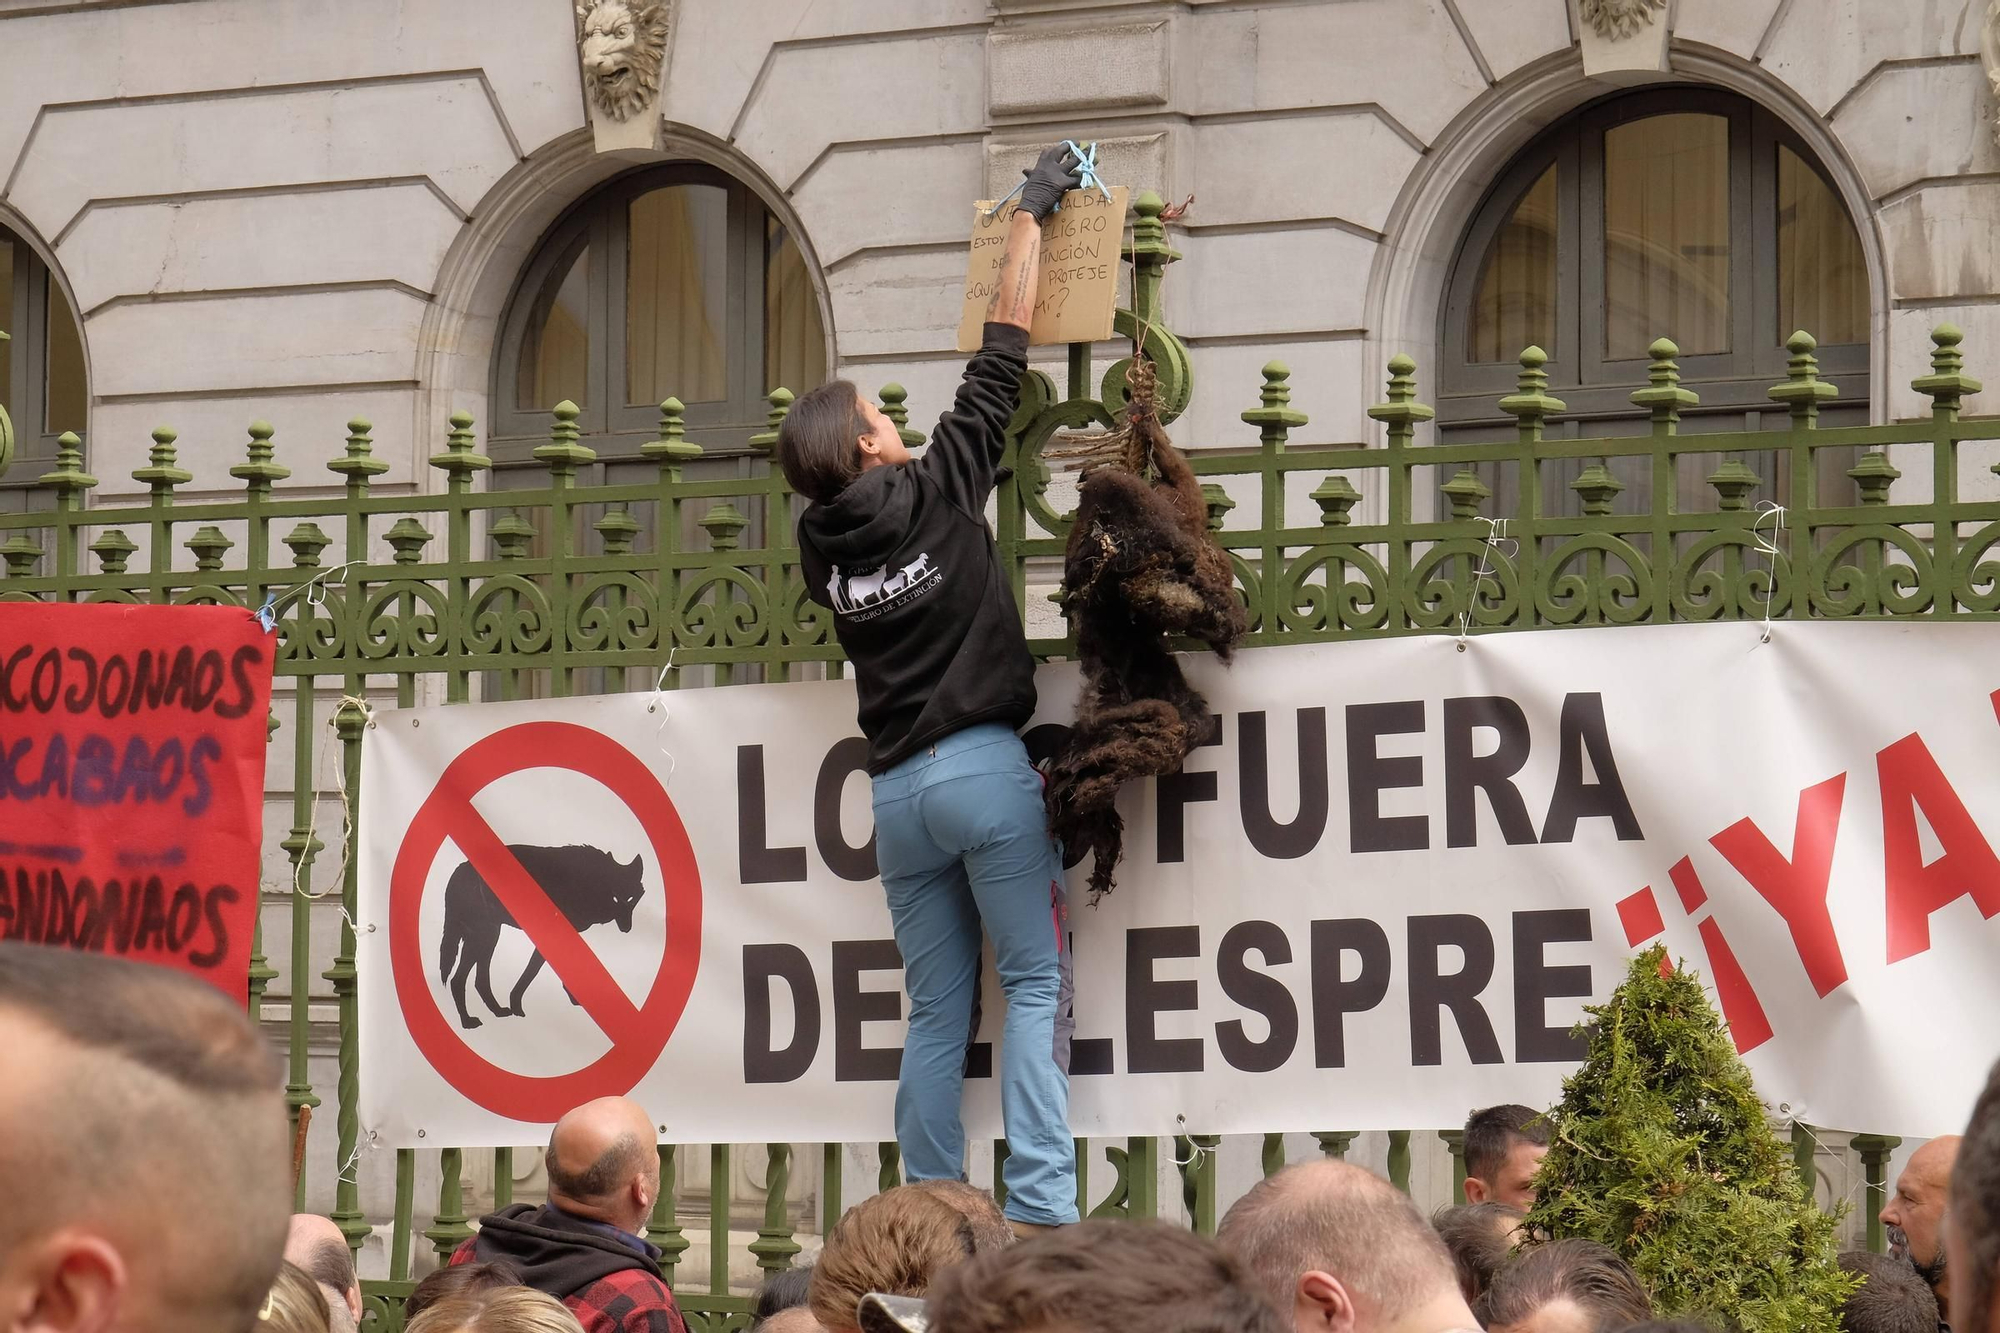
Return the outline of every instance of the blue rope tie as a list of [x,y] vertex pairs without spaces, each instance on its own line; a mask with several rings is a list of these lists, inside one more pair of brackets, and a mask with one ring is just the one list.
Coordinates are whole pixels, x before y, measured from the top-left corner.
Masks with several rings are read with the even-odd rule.
[[[1097,189],[1107,202],[1112,199],[1111,192],[1098,175],[1097,154],[1100,146],[1094,142],[1086,149],[1072,140],[1065,140],[1064,144],[1078,159],[1079,188],[1083,190]],[[991,217],[1023,191],[1027,181],[1026,175],[1010,191],[987,210],[985,216]],[[1060,210],[1060,200],[1055,209]]]

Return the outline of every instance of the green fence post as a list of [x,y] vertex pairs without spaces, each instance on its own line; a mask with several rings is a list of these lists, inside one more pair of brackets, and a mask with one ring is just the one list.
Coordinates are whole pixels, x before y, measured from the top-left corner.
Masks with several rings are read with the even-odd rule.
[[724,1296],[729,1290],[729,1266],[731,1175],[731,1150],[728,1144],[711,1144],[709,1192],[710,1214],[709,1228],[710,1248],[709,1265],[710,1293]]
[[432,1243],[439,1266],[448,1264],[453,1253],[473,1232],[463,1208],[462,1170],[463,1166],[463,1151],[457,1148],[445,1148],[440,1153],[441,1175],[438,1206],[433,1225],[423,1233]]
[[[294,677],[294,738],[293,824],[280,844],[292,863],[292,882],[289,900],[291,918],[289,1059],[290,1071],[287,1093],[295,1135],[303,1112],[322,1103],[311,1087],[309,1068],[310,968],[310,906],[315,897],[310,888],[311,865],[324,844],[316,833],[317,783],[315,779],[314,675]],[[292,551],[296,579],[303,584],[320,573],[320,554],[331,543],[326,534],[310,521],[297,524],[282,540]],[[313,638],[316,610],[312,598],[303,594],[293,600],[291,625],[293,653],[303,658]],[[301,1172],[295,1192],[295,1211],[305,1211],[306,1181]],[[253,446],[258,427],[253,427]]]
[[1358,1136],[1358,1132],[1350,1131],[1315,1131],[1313,1136],[1320,1145],[1323,1157],[1333,1160],[1345,1160],[1348,1151]]
[[1460,1129],[1438,1131],[1438,1136],[1446,1145],[1452,1157],[1453,1173],[1453,1202],[1460,1205],[1466,1202],[1465,1188],[1466,1168],[1464,1153],[1465,1131]]
[[659,1167],[658,1190],[646,1237],[662,1251],[660,1264],[664,1280],[672,1288],[677,1265],[690,1244],[678,1222],[677,1173],[677,1148],[671,1144],[659,1144],[657,1148]]
[[[54,490],[57,527],[55,535],[56,573],[59,579],[72,579],[79,571],[81,527],[78,515],[83,511],[85,492],[99,484],[97,479],[83,470],[80,438],[74,432],[63,432],[58,438],[58,451],[53,469],[37,479],[37,486]],[[68,600],[58,592],[58,600]]]
[[1388,1175],[1391,1183],[1407,1195],[1410,1191],[1411,1151],[1411,1130],[1395,1130],[1388,1133],[1389,1143],[1387,1158]]
[[1434,409],[1417,401],[1415,386],[1416,362],[1400,352],[1389,359],[1387,401],[1367,408],[1367,416],[1386,425],[1386,469],[1388,489],[1388,525],[1392,530],[1387,552],[1388,587],[1384,590],[1393,623],[1399,623],[1408,604],[1412,541],[1406,534],[1413,514],[1411,469],[1418,464],[1410,451],[1416,425],[1435,416]]
[[1892,1154],[1902,1141],[1900,1137],[1870,1134],[1860,1134],[1853,1137],[1850,1144],[1862,1159],[1865,1180],[1864,1203],[1867,1248],[1874,1253],[1884,1253],[1886,1246],[1885,1230],[1879,1215],[1887,1203],[1888,1191],[1887,1170]]
[[765,1212],[758,1236],[749,1247],[760,1269],[771,1273],[786,1270],[802,1248],[795,1238],[789,1219],[788,1198],[792,1149],[790,1143],[767,1144],[767,1166],[765,1178]]

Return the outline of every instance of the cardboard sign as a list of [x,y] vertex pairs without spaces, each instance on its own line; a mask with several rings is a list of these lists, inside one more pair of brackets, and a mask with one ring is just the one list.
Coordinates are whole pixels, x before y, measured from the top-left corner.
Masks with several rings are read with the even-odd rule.
[[0,937],[160,963],[200,976],[240,1001],[245,996],[256,912],[267,721],[277,640],[241,607],[18,603],[0,606]]
[[[1115,187],[1109,200],[1096,190],[1068,192],[1060,208],[1043,223],[1039,278],[1030,333],[1030,345],[1098,341],[1112,334],[1129,188]],[[1011,205],[990,216],[991,200],[977,203],[958,342],[961,352],[977,350],[998,276],[1013,211]]]

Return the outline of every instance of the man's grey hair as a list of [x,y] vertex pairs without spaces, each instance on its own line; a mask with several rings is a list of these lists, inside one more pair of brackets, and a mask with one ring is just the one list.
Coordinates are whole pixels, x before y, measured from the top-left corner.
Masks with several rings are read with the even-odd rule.
[[1374,1173],[1343,1162],[1321,1161],[1291,1166],[1258,1183],[1231,1208],[1218,1229],[1217,1239],[1252,1268],[1261,1286],[1282,1312],[1292,1309],[1298,1281],[1308,1271],[1322,1271],[1335,1277],[1380,1320],[1392,1321],[1430,1299],[1459,1292],[1453,1261],[1439,1237],[1408,1197]]

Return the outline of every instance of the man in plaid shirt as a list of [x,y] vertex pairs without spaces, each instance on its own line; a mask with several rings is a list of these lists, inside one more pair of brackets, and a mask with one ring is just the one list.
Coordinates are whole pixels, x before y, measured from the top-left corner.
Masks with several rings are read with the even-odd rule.
[[685,1324],[658,1266],[661,1252],[640,1234],[650,1216],[659,1178],[654,1126],[643,1108],[627,1098],[605,1098],[578,1107],[556,1123],[545,1158],[549,1198],[545,1205],[515,1204],[481,1219],[479,1233],[453,1253],[451,1263],[506,1261],[522,1273],[525,1285],[559,1298],[589,1333],[686,1333]]

